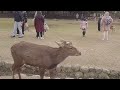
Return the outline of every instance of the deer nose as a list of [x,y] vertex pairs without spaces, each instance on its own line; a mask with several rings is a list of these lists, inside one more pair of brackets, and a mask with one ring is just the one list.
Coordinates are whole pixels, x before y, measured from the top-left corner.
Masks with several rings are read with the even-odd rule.
[[77,56],[81,55],[81,52],[80,52],[75,55]]
[[79,52],[79,55],[81,55],[81,52]]

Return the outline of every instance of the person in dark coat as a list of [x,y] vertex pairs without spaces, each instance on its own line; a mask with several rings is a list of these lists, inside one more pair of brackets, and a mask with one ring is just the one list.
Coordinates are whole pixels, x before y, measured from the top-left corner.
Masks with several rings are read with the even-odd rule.
[[17,29],[18,27],[19,33],[19,38],[21,38],[25,35],[22,34],[22,26],[21,28],[23,21],[23,16],[21,11],[14,11],[14,29],[11,36],[14,37],[16,36]]
[[82,13],[80,20],[82,20],[80,21],[84,20],[85,17],[84,17]]
[[102,31],[100,30],[101,28],[101,20],[103,16],[100,16],[99,20],[98,18],[98,31]]
[[37,33],[36,37],[39,39],[39,38],[44,39],[43,37],[44,27],[44,18],[41,11],[37,11],[37,13],[34,20],[34,24],[36,31],[36,35]]
[[[24,11],[22,13],[23,15],[23,19],[22,28],[22,32],[24,35],[25,28],[24,30],[25,25],[27,22],[27,13],[28,12]],[[19,34],[19,31],[17,27],[17,34]],[[28,27],[27,26],[27,28],[28,28]]]

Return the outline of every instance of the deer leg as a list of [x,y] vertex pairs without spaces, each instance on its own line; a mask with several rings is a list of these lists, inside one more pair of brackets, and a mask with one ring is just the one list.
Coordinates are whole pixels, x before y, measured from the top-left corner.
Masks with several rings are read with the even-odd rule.
[[56,68],[51,69],[49,71],[50,75],[50,79],[54,79],[56,75]]
[[14,74],[15,76],[15,72],[17,72],[19,77],[19,79],[21,79],[20,70],[22,69],[18,68],[15,68],[17,67],[13,66],[12,71],[12,78],[15,79]]
[[12,68],[12,79],[15,79],[14,74],[15,76],[15,65],[13,63]]
[[21,65],[17,65],[16,70],[16,71],[18,75],[19,79],[21,79],[21,74],[20,76],[21,68],[23,65],[22,63]]
[[18,73],[19,79],[21,79],[21,75],[20,72]]
[[18,72],[18,76],[20,80],[21,78],[21,74],[20,73],[21,69],[19,67]]
[[40,67],[39,68],[40,78],[43,79],[44,77],[45,69],[44,69]]
[[13,70],[12,72],[12,79],[15,79],[14,74],[15,74]]

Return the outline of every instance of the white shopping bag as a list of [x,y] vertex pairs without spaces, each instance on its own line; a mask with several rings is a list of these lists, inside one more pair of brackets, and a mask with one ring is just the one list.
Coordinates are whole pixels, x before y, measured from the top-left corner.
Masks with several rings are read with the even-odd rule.
[[49,27],[45,21],[44,26],[44,28],[47,32],[49,29]]

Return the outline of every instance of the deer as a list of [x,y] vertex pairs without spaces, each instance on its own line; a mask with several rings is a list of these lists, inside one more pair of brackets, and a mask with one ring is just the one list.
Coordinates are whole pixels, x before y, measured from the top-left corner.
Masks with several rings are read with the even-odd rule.
[[80,56],[81,54],[81,52],[76,49],[78,48],[75,48],[72,44],[72,42],[63,40],[59,41],[55,41],[55,43],[60,47],[52,47],[45,45],[41,45],[35,44],[28,42],[22,41],[13,45],[11,48],[11,54],[13,58],[14,62],[12,66],[12,78],[15,79],[14,75],[17,74],[18,74],[19,79],[21,79],[21,70],[22,66],[27,65],[33,66],[34,67],[38,67],[39,69],[39,71],[40,79],[44,79],[45,70],[48,70],[50,75],[50,79],[54,79],[55,73],[55,72],[57,65],[64,61],[68,56]]

